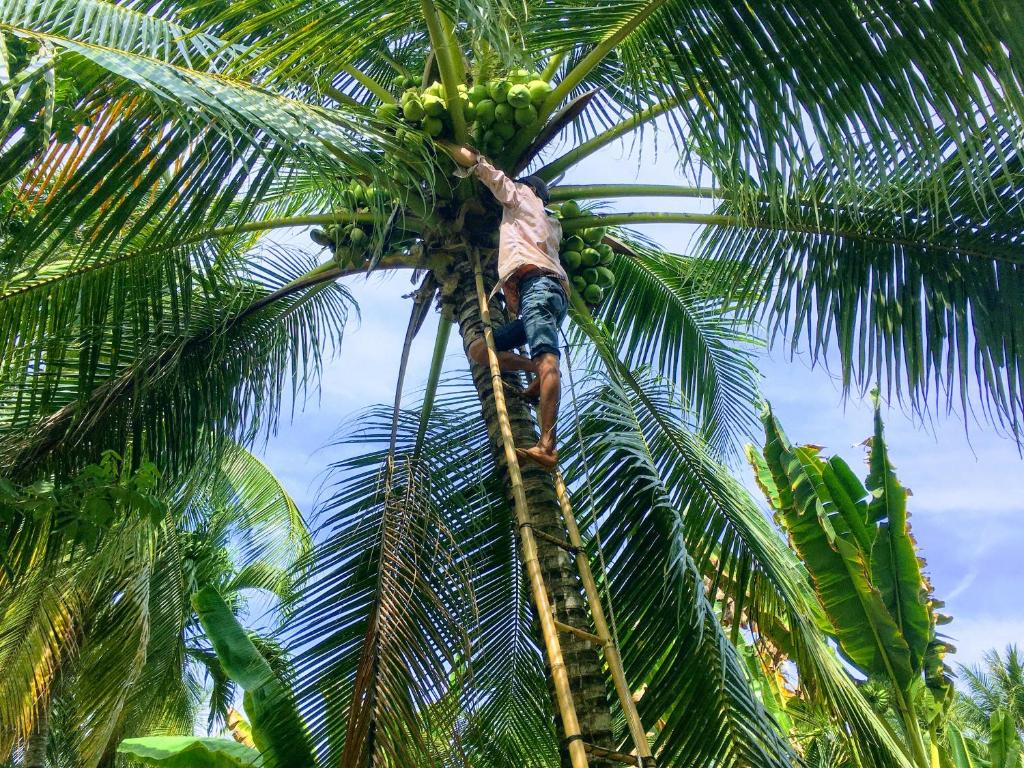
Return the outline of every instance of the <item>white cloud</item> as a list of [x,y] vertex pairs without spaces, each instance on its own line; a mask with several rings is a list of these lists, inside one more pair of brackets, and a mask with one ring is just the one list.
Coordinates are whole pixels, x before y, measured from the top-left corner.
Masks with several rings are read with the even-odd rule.
[[978,572],[973,570],[964,575],[960,580],[945,597],[946,601],[952,601],[968,590],[977,578]]

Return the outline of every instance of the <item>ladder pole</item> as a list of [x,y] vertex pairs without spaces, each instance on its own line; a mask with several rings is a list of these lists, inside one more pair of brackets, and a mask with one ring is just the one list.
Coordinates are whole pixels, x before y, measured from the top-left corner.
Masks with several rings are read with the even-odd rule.
[[589,602],[596,633],[603,643],[605,659],[610,671],[630,733],[639,758],[637,762],[639,766],[655,766],[643,725],[625,675],[619,651],[610,632],[597,587],[563,479],[560,472],[555,472],[555,487],[568,535],[568,541],[576,550],[577,567]]
[[494,342],[487,296],[484,285],[479,253],[474,248],[474,261],[475,279],[494,396],[504,450],[512,487],[515,511],[522,548],[522,554],[541,628],[566,738],[566,745],[573,768],[590,768],[571,692],[568,675],[541,570],[535,541],[530,525],[531,521],[505,401],[504,388]]

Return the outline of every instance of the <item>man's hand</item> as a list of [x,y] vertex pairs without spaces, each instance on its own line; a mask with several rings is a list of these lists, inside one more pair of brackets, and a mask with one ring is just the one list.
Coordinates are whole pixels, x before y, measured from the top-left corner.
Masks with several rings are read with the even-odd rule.
[[480,154],[476,151],[467,146],[460,146],[448,142],[440,141],[436,143],[450,155],[456,163],[462,167],[467,168],[477,164],[480,158]]

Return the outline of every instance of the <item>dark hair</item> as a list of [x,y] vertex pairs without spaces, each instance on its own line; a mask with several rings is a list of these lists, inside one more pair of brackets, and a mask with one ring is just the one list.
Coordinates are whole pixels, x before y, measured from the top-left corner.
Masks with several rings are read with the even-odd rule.
[[549,203],[550,199],[549,189],[544,181],[539,176],[531,175],[517,179],[517,183],[530,187],[540,200],[546,205]]

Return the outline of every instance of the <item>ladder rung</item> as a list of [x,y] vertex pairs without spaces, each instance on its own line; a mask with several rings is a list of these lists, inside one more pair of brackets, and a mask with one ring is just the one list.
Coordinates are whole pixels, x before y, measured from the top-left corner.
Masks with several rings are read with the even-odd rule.
[[563,623],[555,619],[554,624],[559,631],[573,634],[586,640],[596,645],[604,646],[605,641],[597,635],[577,627]]
[[642,766],[641,758],[635,755],[609,750],[584,741],[584,747],[585,751],[597,757],[622,763],[627,765]]
[[573,555],[577,554],[579,550],[567,541],[551,535],[530,525],[533,535],[537,538],[548,542],[567,551]]

